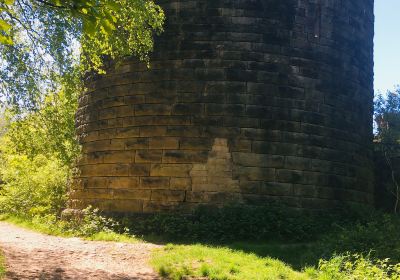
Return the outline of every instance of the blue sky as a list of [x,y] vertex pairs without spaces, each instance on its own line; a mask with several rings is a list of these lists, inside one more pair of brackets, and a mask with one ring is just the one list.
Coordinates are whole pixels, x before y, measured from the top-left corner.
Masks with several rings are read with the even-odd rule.
[[400,85],[400,0],[375,0],[375,15],[376,19],[375,32],[375,91],[380,91],[383,93],[394,88],[395,85]]

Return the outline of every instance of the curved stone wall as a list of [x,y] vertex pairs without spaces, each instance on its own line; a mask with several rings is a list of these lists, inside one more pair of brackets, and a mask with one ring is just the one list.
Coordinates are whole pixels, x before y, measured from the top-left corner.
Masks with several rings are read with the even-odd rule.
[[188,211],[201,204],[220,205],[233,202],[257,204],[275,201],[287,203],[290,207],[319,209],[335,206],[343,202],[372,203],[372,171],[370,146],[372,137],[373,65],[373,0],[165,0],[157,2],[164,7],[168,18],[164,33],[157,39],[150,69],[133,59],[88,83],[88,91],[82,94],[77,115],[77,129],[83,148],[83,156],[78,165],[79,172],[73,185],[70,202],[72,208],[81,208],[91,204],[103,210],[117,212],[149,212],[173,210]]

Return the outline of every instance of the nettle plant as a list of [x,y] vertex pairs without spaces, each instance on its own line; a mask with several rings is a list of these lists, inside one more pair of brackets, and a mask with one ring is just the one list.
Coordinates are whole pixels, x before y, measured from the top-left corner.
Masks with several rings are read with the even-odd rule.
[[164,20],[164,14],[161,8],[151,0],[18,0],[0,0],[0,94],[3,101],[30,109],[40,102],[43,94],[52,91],[56,91],[61,83],[68,84],[70,74],[77,66],[81,72],[95,71],[99,73],[104,73],[103,61],[105,57],[117,61],[127,56],[135,55],[143,60],[148,60],[148,54],[153,48],[153,35],[162,31]]

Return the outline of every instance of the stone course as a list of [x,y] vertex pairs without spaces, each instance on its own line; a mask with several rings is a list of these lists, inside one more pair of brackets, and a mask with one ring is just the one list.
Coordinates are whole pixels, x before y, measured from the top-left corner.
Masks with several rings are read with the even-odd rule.
[[333,207],[345,202],[370,205],[373,201],[372,155],[373,43],[374,28],[373,0],[159,0],[167,15],[166,31],[157,39],[149,70],[144,64],[132,58],[117,66],[111,65],[106,75],[95,77],[87,81],[87,91],[81,94],[76,120],[77,130],[83,153],[77,166],[79,171],[73,184],[70,196],[70,208],[81,208],[91,204],[105,211],[142,213],[177,210],[187,212],[202,204],[222,205],[229,203],[263,204],[269,202],[283,202],[291,207],[319,209]]

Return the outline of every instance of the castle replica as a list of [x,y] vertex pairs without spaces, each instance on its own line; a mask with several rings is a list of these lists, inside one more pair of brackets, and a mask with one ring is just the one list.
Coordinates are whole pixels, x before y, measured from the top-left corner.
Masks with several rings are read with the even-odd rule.
[[165,32],[155,39],[155,50],[151,57],[150,69],[133,58],[88,83],[88,91],[82,93],[76,118],[78,135],[83,149],[83,155],[77,166],[78,172],[70,193],[70,208],[79,209],[91,205],[105,211],[127,213],[150,213],[164,211],[190,212],[199,205],[221,206],[225,204],[238,203],[257,205],[278,201],[294,208],[327,209],[344,203],[373,204],[373,185],[371,149],[372,137],[374,0],[159,0],[167,16]]

